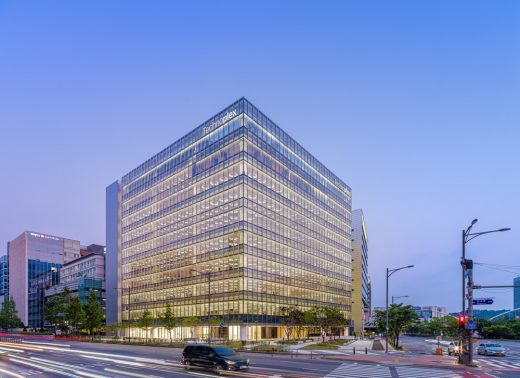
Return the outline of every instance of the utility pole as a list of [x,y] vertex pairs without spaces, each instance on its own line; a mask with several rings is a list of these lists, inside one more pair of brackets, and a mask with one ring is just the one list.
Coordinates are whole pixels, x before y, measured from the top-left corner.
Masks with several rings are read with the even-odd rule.
[[[511,228],[503,228],[495,230],[480,232],[470,233],[471,229],[478,221],[478,219],[474,219],[466,230],[462,230],[462,255],[460,263],[462,268],[462,315],[467,316],[468,322],[472,324],[473,322],[473,290],[475,287],[473,284],[473,261],[466,259],[466,244],[473,239],[482,235],[491,233],[509,231]],[[472,339],[473,331],[466,326],[463,326],[460,331],[459,357],[458,362],[465,365],[470,366],[472,365],[473,351]],[[468,275],[468,283],[467,287],[468,293],[467,298],[466,295],[466,275]],[[466,297],[468,302],[468,313],[466,314]]]

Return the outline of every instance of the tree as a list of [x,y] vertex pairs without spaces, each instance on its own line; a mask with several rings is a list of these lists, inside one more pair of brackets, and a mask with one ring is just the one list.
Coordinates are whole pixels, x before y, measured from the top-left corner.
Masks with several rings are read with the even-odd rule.
[[[389,308],[388,314],[389,316],[389,341],[393,344],[395,348],[399,348],[399,337],[402,331],[408,327],[418,322],[418,316],[411,305],[404,306],[401,304],[392,304]],[[376,324],[379,332],[385,332],[386,328],[386,311],[376,311]]]
[[85,313],[82,304],[80,300],[77,296],[72,296],[69,300],[64,309],[64,319],[67,324],[71,327],[73,334],[77,334],[81,326],[85,320]]
[[99,301],[97,296],[97,292],[92,290],[87,298],[87,302],[84,306],[85,319],[84,324],[85,328],[89,331],[89,334],[93,341],[95,331],[99,329],[103,324],[105,315],[103,308]]
[[64,319],[63,316],[65,305],[63,299],[63,293],[61,293],[48,298],[44,305],[43,313],[43,317],[54,329],[54,334],[56,334],[56,330],[63,328]]
[[184,327],[188,327],[190,328],[191,338],[193,338],[193,331],[194,327],[200,324],[200,320],[198,317],[190,316],[191,317],[187,317],[182,320],[182,326]]
[[323,342],[325,342],[325,338],[330,332],[333,327],[338,327],[341,325],[346,324],[346,320],[342,313],[337,308],[324,306],[315,306],[310,309],[308,313],[304,315],[305,321],[310,325],[320,328],[320,332],[321,336]]
[[9,330],[13,328],[17,327],[22,323],[18,315],[15,302],[12,296],[9,300],[5,301],[3,306],[0,312],[0,327]]
[[332,307],[325,307],[326,321],[327,324],[329,329],[332,333],[335,340],[336,332],[333,331],[337,329],[343,327],[347,324],[347,320],[346,319],[339,309]]
[[174,330],[177,325],[177,319],[175,316],[174,312],[173,312],[170,304],[168,303],[166,307],[166,309],[162,316],[160,318],[160,322],[163,327],[168,331],[170,340],[170,344],[172,344],[172,334],[173,328]]
[[148,340],[148,333],[150,329],[153,325],[154,323],[154,319],[152,316],[151,312],[147,309],[145,309],[142,314],[140,318],[137,321],[137,326],[143,330],[145,331],[146,338],[145,341],[147,344]]
[[279,309],[279,315],[281,316],[284,329],[285,336],[289,341],[292,327],[295,325],[294,311],[294,307],[292,306],[281,306]]

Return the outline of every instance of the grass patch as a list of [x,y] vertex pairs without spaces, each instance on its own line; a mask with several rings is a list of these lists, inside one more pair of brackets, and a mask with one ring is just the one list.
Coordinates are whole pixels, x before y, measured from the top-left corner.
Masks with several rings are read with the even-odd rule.
[[301,349],[306,350],[335,350],[337,349],[341,346],[349,342],[348,340],[333,340],[331,341],[327,341],[323,343],[320,343],[308,345],[301,348]]
[[279,341],[278,344],[285,345],[294,345],[298,344],[298,341],[294,340],[282,340],[284,341]]

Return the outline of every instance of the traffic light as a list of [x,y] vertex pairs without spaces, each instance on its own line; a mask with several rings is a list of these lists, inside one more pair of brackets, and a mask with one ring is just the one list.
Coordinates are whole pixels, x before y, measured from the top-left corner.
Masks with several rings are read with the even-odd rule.
[[466,326],[467,317],[463,314],[459,314],[457,320],[458,320],[458,324],[461,328]]

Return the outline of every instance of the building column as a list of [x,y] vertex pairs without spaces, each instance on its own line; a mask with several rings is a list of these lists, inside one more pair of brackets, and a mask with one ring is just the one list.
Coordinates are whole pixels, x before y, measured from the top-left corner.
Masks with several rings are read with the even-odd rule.
[[245,325],[241,325],[240,328],[240,340],[242,341],[246,341],[247,339],[247,326]]

